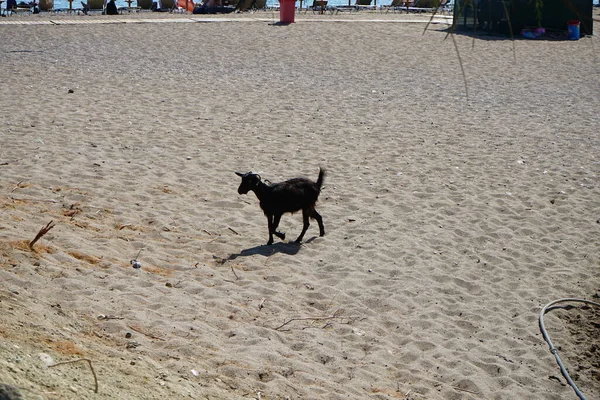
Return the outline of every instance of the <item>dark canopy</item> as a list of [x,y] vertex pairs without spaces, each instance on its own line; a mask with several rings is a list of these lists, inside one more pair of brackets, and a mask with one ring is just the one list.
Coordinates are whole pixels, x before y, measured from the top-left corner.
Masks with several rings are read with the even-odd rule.
[[[516,36],[524,28],[541,27],[552,30],[567,31],[568,21],[577,20],[581,21],[580,30],[582,35],[593,35],[593,22],[592,18],[593,0],[544,0],[540,1],[534,0],[456,0],[454,10],[455,24],[457,28],[471,28],[475,27],[479,30],[510,34],[509,19],[512,26],[512,31]],[[508,19],[505,10],[508,10]]]

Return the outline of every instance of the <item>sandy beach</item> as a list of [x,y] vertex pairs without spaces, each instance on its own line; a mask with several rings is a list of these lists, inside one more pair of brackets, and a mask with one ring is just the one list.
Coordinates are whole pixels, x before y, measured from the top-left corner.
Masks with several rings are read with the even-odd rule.
[[[580,298],[600,302],[600,108],[600,69],[597,37],[571,41],[534,41],[455,35],[466,83],[453,42],[440,22],[423,34],[427,17],[389,13],[297,14],[295,25],[279,26],[274,12],[210,17],[207,23],[192,22],[190,15],[56,16],[16,16],[1,20],[32,23],[0,24],[0,125],[0,383],[17,389],[22,399],[405,399],[509,399],[558,400],[575,398],[537,326],[540,308],[558,298]],[[300,176],[316,180],[320,166],[328,170],[318,204],[327,234],[321,238],[313,220],[301,245],[279,241],[267,247],[267,222],[253,193],[238,195],[239,172],[255,171],[271,183]],[[547,329],[577,385],[589,399],[600,399],[600,311],[579,305],[574,309],[556,309],[545,315]],[[292,241],[302,230],[302,213],[282,217],[280,227]],[[29,242],[52,220],[53,227],[29,249]]]

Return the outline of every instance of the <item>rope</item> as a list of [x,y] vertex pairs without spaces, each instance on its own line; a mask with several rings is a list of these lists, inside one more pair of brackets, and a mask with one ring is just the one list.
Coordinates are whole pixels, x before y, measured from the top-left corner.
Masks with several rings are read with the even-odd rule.
[[549,311],[550,307],[558,303],[567,302],[579,302],[600,307],[600,303],[598,303],[583,299],[571,298],[565,298],[553,301],[544,306],[541,311],[539,317],[539,321],[540,329],[545,340],[548,343],[550,351],[554,356],[560,368],[562,374],[581,400],[588,400],[579,389],[569,375],[558,353],[558,349],[555,347],[550,339],[546,330],[543,318],[545,314]]

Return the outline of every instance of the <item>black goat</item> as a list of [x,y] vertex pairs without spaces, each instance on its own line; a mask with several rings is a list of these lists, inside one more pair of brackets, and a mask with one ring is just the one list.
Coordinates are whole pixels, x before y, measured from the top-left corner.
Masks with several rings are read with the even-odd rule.
[[243,173],[235,172],[243,179],[238,189],[238,194],[246,194],[250,191],[254,191],[260,203],[261,208],[268,219],[269,239],[267,245],[273,244],[273,234],[283,240],[285,239],[285,234],[277,231],[281,216],[287,212],[291,213],[302,210],[303,216],[303,230],[296,240],[297,244],[302,241],[303,237],[309,226],[309,217],[317,220],[322,237],[325,233],[324,227],[321,215],[314,209],[324,180],[325,170],[320,168],[317,183],[305,178],[295,178],[279,183],[267,183],[262,181],[261,176],[253,172]]

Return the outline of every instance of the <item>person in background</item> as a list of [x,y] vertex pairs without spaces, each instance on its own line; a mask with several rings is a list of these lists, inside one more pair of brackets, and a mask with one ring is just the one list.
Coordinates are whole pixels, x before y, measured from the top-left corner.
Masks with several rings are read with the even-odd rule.
[[17,8],[17,4],[16,0],[7,0],[6,5],[6,14],[7,16],[9,11],[15,12],[16,8]]
[[109,15],[118,15],[119,13],[116,5],[115,0],[111,0],[107,3],[106,8],[106,14]]

